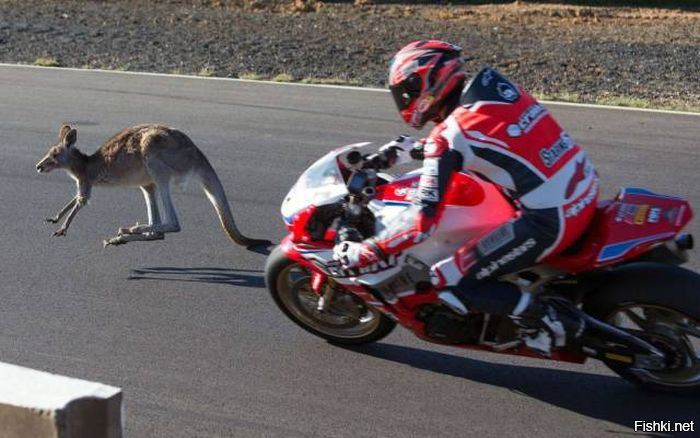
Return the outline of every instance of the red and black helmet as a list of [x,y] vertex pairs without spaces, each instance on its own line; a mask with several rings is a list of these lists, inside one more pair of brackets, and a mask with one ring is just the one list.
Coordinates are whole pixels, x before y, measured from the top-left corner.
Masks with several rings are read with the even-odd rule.
[[435,40],[417,41],[409,44],[398,51],[391,61],[389,72],[389,88],[401,115],[405,122],[418,129],[422,127],[430,120],[437,118],[446,98],[465,80],[466,74],[462,69],[464,62],[461,56],[461,48],[457,46],[446,42]]

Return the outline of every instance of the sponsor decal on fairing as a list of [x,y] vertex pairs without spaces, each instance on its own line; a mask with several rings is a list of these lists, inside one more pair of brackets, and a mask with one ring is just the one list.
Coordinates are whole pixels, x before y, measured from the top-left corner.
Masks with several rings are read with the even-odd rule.
[[678,206],[667,209],[663,213],[664,218],[669,222],[667,223],[679,226],[682,218],[682,214],[685,210],[685,206],[681,205],[680,207]]
[[340,265],[340,263],[334,260],[325,262],[325,270],[332,276],[338,278],[354,277],[370,273],[375,273],[397,266],[400,253],[389,255],[386,259],[365,267],[357,268],[345,268]]
[[[406,203],[410,204],[415,197],[417,192],[417,188],[407,188],[403,189],[397,189],[394,193],[398,196],[404,196]],[[400,201],[392,201],[385,204],[390,205],[399,205],[403,203]]]
[[[642,225],[647,223],[651,208],[651,206],[647,204],[637,204],[621,203],[615,217],[615,222],[623,222],[630,225]],[[655,222],[648,221],[651,223],[657,223],[659,218],[661,209],[658,208],[654,215]]]
[[418,182],[414,182],[409,186],[398,187],[394,189],[394,195],[398,197],[404,197],[408,200],[414,198],[417,191],[418,186]]
[[634,217],[634,224],[639,225],[643,225],[646,220],[648,210],[649,212],[650,206],[645,204],[644,205],[640,205]]
[[657,207],[650,209],[647,218],[647,222],[650,223],[658,223],[661,218],[662,209]]

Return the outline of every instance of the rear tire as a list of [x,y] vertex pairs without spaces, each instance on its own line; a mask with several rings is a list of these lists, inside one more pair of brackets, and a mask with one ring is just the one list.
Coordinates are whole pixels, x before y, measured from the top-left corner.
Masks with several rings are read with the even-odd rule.
[[276,304],[285,315],[303,329],[332,343],[344,345],[359,345],[374,342],[388,335],[394,328],[396,323],[374,308],[365,304],[360,298],[349,292],[337,291],[328,311],[320,312],[315,309],[319,297],[310,288],[311,273],[306,268],[287,257],[278,245],[268,257],[265,269],[265,278],[268,289]]
[[640,262],[622,266],[613,271],[609,280],[601,289],[585,298],[583,310],[595,318],[623,328],[628,321],[636,326],[626,327],[643,331],[641,337],[666,353],[672,362],[665,371],[649,371],[649,376],[643,380],[620,362],[606,362],[607,366],[623,378],[645,389],[681,394],[700,394],[700,299],[700,275],[684,268],[658,263]]

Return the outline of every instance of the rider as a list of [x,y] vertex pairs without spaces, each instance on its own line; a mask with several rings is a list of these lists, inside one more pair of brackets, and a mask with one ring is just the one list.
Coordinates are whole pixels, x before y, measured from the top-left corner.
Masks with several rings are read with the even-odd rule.
[[379,235],[361,242],[339,242],[334,249],[334,257],[348,268],[368,266],[426,240],[439,224],[444,207],[442,202],[451,174],[467,170],[498,186],[519,210],[516,216],[475,242],[468,242],[449,257],[431,267],[432,284],[440,291],[439,298],[454,311],[465,316],[470,308],[496,315],[509,315],[522,329],[525,344],[546,354],[554,347],[561,347],[579,337],[585,324],[579,316],[558,310],[548,302],[521,290],[512,282],[498,281],[499,277],[534,265],[545,257],[563,251],[579,237],[592,219],[598,194],[598,177],[582,149],[557,123],[547,110],[524,90],[493,69],[485,67],[467,83],[460,48],[447,42],[432,40],[413,42],[397,52],[390,64],[389,87],[402,118],[412,127],[420,129],[429,121],[437,123],[427,138],[418,143],[409,137],[402,137],[384,146],[399,153],[399,162],[409,161],[408,155],[423,156],[423,168],[412,209],[407,209],[409,217],[396,221]]

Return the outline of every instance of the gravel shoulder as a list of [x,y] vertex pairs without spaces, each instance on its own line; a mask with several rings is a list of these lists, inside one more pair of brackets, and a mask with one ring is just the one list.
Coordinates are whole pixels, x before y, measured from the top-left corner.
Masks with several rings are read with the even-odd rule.
[[0,0],[0,62],[37,63],[47,65],[285,80],[300,80],[384,87],[388,60],[399,47],[414,39],[439,38],[462,45],[471,72],[485,65],[492,65],[542,97],[573,101],[694,110],[700,111],[700,9],[613,7],[587,7],[551,4],[519,3],[452,6],[412,5],[408,2],[376,5],[369,1],[355,1],[358,5],[305,0],[287,1],[172,0],[155,2],[143,0],[82,1]]

